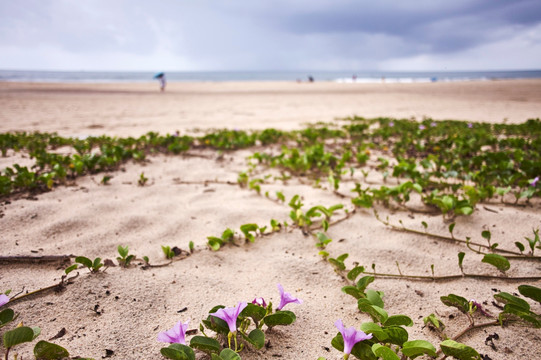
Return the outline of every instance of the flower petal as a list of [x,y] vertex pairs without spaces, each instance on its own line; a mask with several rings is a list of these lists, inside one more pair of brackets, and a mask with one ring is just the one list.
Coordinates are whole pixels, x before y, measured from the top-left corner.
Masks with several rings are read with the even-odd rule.
[[4,294],[0,294],[0,306],[2,306],[9,302],[9,300],[10,300],[8,296]]

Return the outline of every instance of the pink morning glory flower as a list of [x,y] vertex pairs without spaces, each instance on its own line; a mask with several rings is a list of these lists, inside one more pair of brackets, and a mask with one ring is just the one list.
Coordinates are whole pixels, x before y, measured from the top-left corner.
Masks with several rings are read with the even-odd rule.
[[431,125],[431,127],[436,127],[437,125],[437,123],[436,122],[432,122]]
[[2,306],[9,302],[9,297],[4,294],[0,294],[0,306]]
[[540,177],[538,176],[534,178],[530,183],[531,186],[535,187],[539,181],[540,179]]
[[471,123],[469,123],[467,124],[468,128],[473,128],[473,124]]
[[188,326],[189,320],[182,324],[181,321],[177,322],[172,329],[159,333],[157,340],[161,342],[172,343],[178,343],[186,345],[185,336]]
[[348,359],[351,352],[355,344],[359,343],[358,342],[372,338],[372,334],[367,334],[360,330],[356,330],[353,326],[346,329],[343,324],[342,320],[336,320],[335,325],[338,329],[342,335],[344,342],[344,359]]
[[472,305],[473,306],[479,310],[483,315],[488,317],[492,317],[492,315],[483,309],[482,305],[474,299],[471,299],[470,302]]
[[253,304],[266,308],[267,306],[266,302],[265,302],[264,298],[260,297],[257,297],[252,301],[252,305]]
[[419,125],[419,130],[424,130],[426,127],[423,125]]
[[277,284],[278,290],[279,288],[280,296],[281,298],[280,303],[276,310],[282,310],[283,307],[289,303],[293,303],[302,304],[302,300],[299,299],[294,297],[289,293],[285,292],[281,284]]
[[394,122],[391,121],[389,124],[389,127],[394,127],[395,123],[394,125]]
[[223,308],[218,310],[214,313],[212,315],[221,319],[225,321],[227,324],[231,333],[235,333],[237,329],[236,326],[237,319],[239,315],[247,306],[247,302],[239,302],[237,306],[228,308]]

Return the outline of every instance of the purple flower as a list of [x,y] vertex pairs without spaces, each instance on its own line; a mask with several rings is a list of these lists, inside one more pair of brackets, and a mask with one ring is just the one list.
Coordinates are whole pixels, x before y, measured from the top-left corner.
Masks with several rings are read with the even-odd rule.
[[394,125],[394,122],[391,121],[388,125],[390,127],[394,127],[395,123]]
[[173,328],[164,332],[160,332],[158,335],[157,340],[161,342],[172,343],[178,343],[186,345],[185,336],[188,326],[189,320],[182,324],[180,321],[175,324]]
[[264,298],[260,297],[257,297],[252,301],[252,305],[253,304],[266,308],[267,306],[266,302],[265,302]]
[[421,124],[420,126],[419,124],[419,130],[424,130],[426,127],[425,126]]
[[492,315],[483,309],[482,305],[474,299],[471,299],[470,301],[471,305],[481,312],[484,316],[491,317],[492,317]]
[[302,300],[293,297],[290,293],[284,292],[284,290],[281,284],[277,284],[278,290],[279,288],[280,296],[281,298],[280,303],[276,310],[280,311],[283,307],[289,303],[293,303],[302,304]]
[[432,122],[431,125],[431,127],[436,127],[437,125],[437,123],[436,122]]
[[242,311],[247,307],[247,302],[239,302],[237,306],[228,308],[223,308],[218,310],[214,313],[212,315],[221,319],[225,321],[227,324],[231,333],[235,333],[237,329],[236,324],[237,318]]
[[539,182],[540,178],[539,176],[538,176],[534,178],[530,183],[531,186],[536,187],[537,183]]
[[4,294],[0,294],[0,306],[2,306],[9,302],[9,300],[10,300],[8,296]]
[[467,124],[468,128],[473,128],[473,124],[471,123],[469,123]]
[[343,324],[342,320],[336,320],[335,325],[338,329],[342,335],[344,343],[344,352],[345,354],[344,359],[348,358],[355,344],[361,341],[373,338],[372,337],[372,334],[367,334],[360,330],[356,330],[353,326],[346,329]]

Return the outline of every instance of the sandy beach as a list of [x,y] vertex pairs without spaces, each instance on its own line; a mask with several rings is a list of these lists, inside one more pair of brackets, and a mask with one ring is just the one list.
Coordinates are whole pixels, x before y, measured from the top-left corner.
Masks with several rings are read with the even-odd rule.
[[457,120],[518,123],[539,116],[541,100],[541,80],[474,81],[466,82],[398,84],[344,84],[328,82],[305,83],[261,82],[169,83],[165,93],[159,93],[158,83],[124,84],[96,84],[0,83],[0,131],[40,131],[57,132],[62,135],[107,135],[138,136],[148,131],[171,133],[177,130],[222,128],[261,129],[272,127],[283,129],[296,129],[307,123],[323,122],[354,115],[366,117],[422,118],[429,117],[438,120],[450,119]]
[[[195,251],[165,266],[146,269],[111,267],[97,275],[80,268],[78,277],[61,292],[47,292],[16,301],[10,307],[21,314],[17,321],[43,329],[39,339],[49,340],[65,328],[65,335],[51,341],[67,348],[72,356],[120,359],[162,359],[157,334],[170,328],[178,321],[190,321],[189,328],[198,331],[200,322],[214,305],[232,306],[261,296],[275,304],[279,303],[278,283],[304,303],[287,305],[298,317],[292,326],[277,326],[266,334],[267,345],[258,351],[247,348],[241,353],[242,359],[342,359],[342,354],[330,345],[337,332],[334,322],[341,318],[346,326],[357,326],[371,318],[359,312],[356,299],[340,291],[348,283],[318,253],[314,239],[295,227],[212,252],[207,245],[207,236],[219,236],[228,227],[238,232],[243,223],[269,224],[270,218],[288,222],[290,208],[237,185],[238,174],[248,168],[246,157],[262,148],[226,152],[194,149],[178,156],[150,155],[145,163],[129,162],[113,173],[109,186],[100,185],[103,174],[82,176],[72,183],[35,196],[6,199],[0,203],[0,247],[2,256],[77,255],[116,260],[118,245],[126,245],[137,258],[148,256],[152,265],[166,264],[161,245],[177,246],[186,252],[191,240]],[[307,123],[334,122],[347,116],[406,118],[518,124],[541,115],[541,79],[401,84],[364,84],[260,82],[224,83],[170,83],[164,93],[159,92],[158,83],[103,84],[0,83],[0,132],[57,132],[60,136],[79,137],[105,135],[122,137],[140,136],[152,130],[161,134],[216,129],[302,129]],[[348,252],[347,269],[356,262],[368,268],[375,263],[379,272],[397,273],[397,261],[403,273],[430,275],[432,263],[438,276],[458,274],[457,252],[466,251],[465,271],[496,275],[500,272],[481,261],[482,255],[467,251],[464,246],[412,233],[395,231],[378,221],[370,209],[358,209],[351,215],[340,209],[336,219],[347,218],[326,232],[333,240],[326,249],[333,257]],[[482,302],[490,313],[499,313],[492,296],[499,291],[518,293],[517,285],[526,284],[541,287],[541,281],[513,281],[466,279],[443,281],[421,281],[378,277],[369,288],[384,292],[385,309],[391,314],[407,314],[415,324],[408,329],[410,339],[424,339],[438,345],[438,335],[423,323],[423,318],[433,313],[444,321],[451,337],[469,322],[455,309],[443,305],[439,297],[453,293]],[[537,198],[523,206],[505,205],[496,200],[479,204],[473,215],[456,217],[455,237],[482,241],[481,231],[491,229],[493,241],[509,249],[541,226],[541,202]],[[493,359],[541,359],[541,332],[529,326],[479,328],[459,340]],[[53,285],[60,281],[65,264],[0,263],[0,292],[11,289],[13,295]],[[346,210],[354,211],[350,199],[333,193],[327,183],[318,188],[304,179],[292,178],[287,184],[277,180],[261,186],[270,192],[282,191],[287,200],[301,194],[306,206],[343,204]],[[423,220],[431,232],[446,235],[449,224],[440,216],[379,207],[380,216],[422,231]],[[541,276],[541,262],[536,260],[513,262],[507,276]],[[33,160],[12,152],[0,160],[0,170],[14,163],[31,164]],[[31,358],[32,345],[21,345],[17,351],[26,359]],[[341,184],[340,193],[350,195],[355,178]],[[141,172],[149,179],[145,186],[136,185]],[[541,304],[532,304],[532,311],[541,313]],[[495,333],[494,347],[486,338]],[[380,177],[369,180],[381,183]]]

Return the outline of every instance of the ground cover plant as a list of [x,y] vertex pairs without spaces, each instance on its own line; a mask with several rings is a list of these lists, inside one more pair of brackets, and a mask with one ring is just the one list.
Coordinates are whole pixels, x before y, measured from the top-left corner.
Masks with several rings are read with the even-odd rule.
[[[481,358],[480,352],[468,345],[467,335],[481,328],[520,325],[541,328],[539,288],[530,284],[541,277],[529,274],[521,275],[521,270],[538,265],[541,245],[538,228],[528,229],[529,233],[506,245],[496,242],[490,230],[483,229],[463,237],[456,235],[457,218],[474,215],[478,208],[500,203],[506,206],[527,206],[541,196],[541,122],[533,119],[518,125],[490,124],[449,121],[350,118],[330,124],[315,124],[300,130],[286,132],[272,129],[253,131],[217,130],[200,136],[160,135],[152,132],[138,138],[89,137],[85,139],[64,138],[55,134],[25,133],[0,134],[0,146],[3,156],[25,154],[35,162],[31,167],[12,164],[0,172],[0,195],[6,202],[38,194],[75,182],[81,176],[115,171],[128,161],[143,162],[156,154],[181,155],[189,150],[204,149],[222,153],[252,148],[245,171],[239,173],[236,186],[283,207],[283,219],[270,219],[264,224],[251,222],[226,228],[221,234],[207,234],[207,246],[212,251],[226,251],[229,245],[239,246],[297,230],[314,241],[314,250],[344,281],[343,296],[354,298],[359,312],[373,320],[354,324],[344,324],[339,313],[334,323],[339,333],[322,341],[348,356],[363,359],[390,359],[447,356],[463,359]],[[173,343],[160,351],[164,357],[174,359],[194,359],[205,354],[212,359],[240,359],[246,346],[259,350],[265,346],[264,327],[293,324],[297,319],[294,313],[282,310],[282,302],[295,298],[280,287],[281,301],[276,309],[262,299],[249,303],[246,298],[234,307],[214,306],[198,328],[202,335],[194,335],[188,344],[185,323],[179,322],[157,340]],[[413,274],[403,272],[397,259],[395,272],[377,270],[382,264],[361,265],[347,253],[336,252],[330,231],[362,211],[369,211],[390,232],[406,232],[422,238],[453,243],[460,247],[456,254],[456,273],[438,275],[433,264],[425,264],[431,273]],[[417,321],[406,314],[389,315],[385,301],[394,295],[368,288],[376,279],[436,282],[475,279],[483,286],[490,287],[490,281],[519,282],[515,293],[497,292],[493,300],[502,305],[499,314],[489,314],[473,294],[448,294],[441,297],[442,305],[458,309],[470,324],[463,329],[450,329],[435,313],[427,314],[422,323],[434,330],[442,340],[436,343],[423,339],[410,340],[407,329]],[[115,264],[99,257],[93,259],[77,253],[73,265],[66,266],[64,277],[76,270],[85,276],[95,276]],[[26,326],[7,331],[1,330],[4,338],[5,360],[9,358],[11,349],[20,343],[33,341],[40,331]],[[299,194],[285,195],[292,181],[328,192],[336,200],[331,203],[314,204]],[[130,253],[127,245],[118,244],[117,264],[129,271],[137,267],[151,269],[150,259]],[[58,359],[67,357],[67,350],[40,340],[34,351],[36,358]],[[447,234],[436,231],[426,222],[406,225],[400,214],[421,214],[430,216],[445,224]],[[197,255],[192,242],[186,251],[166,244],[161,246],[167,266],[188,256]],[[471,259],[492,266],[494,271],[467,270],[464,264]],[[2,327],[15,320],[16,314],[4,302],[1,315]],[[141,172],[133,184],[149,188],[148,178]],[[24,296],[3,295],[2,300],[15,303]],[[115,180],[107,175],[101,183],[105,185]],[[399,214],[398,220],[380,214]]]

